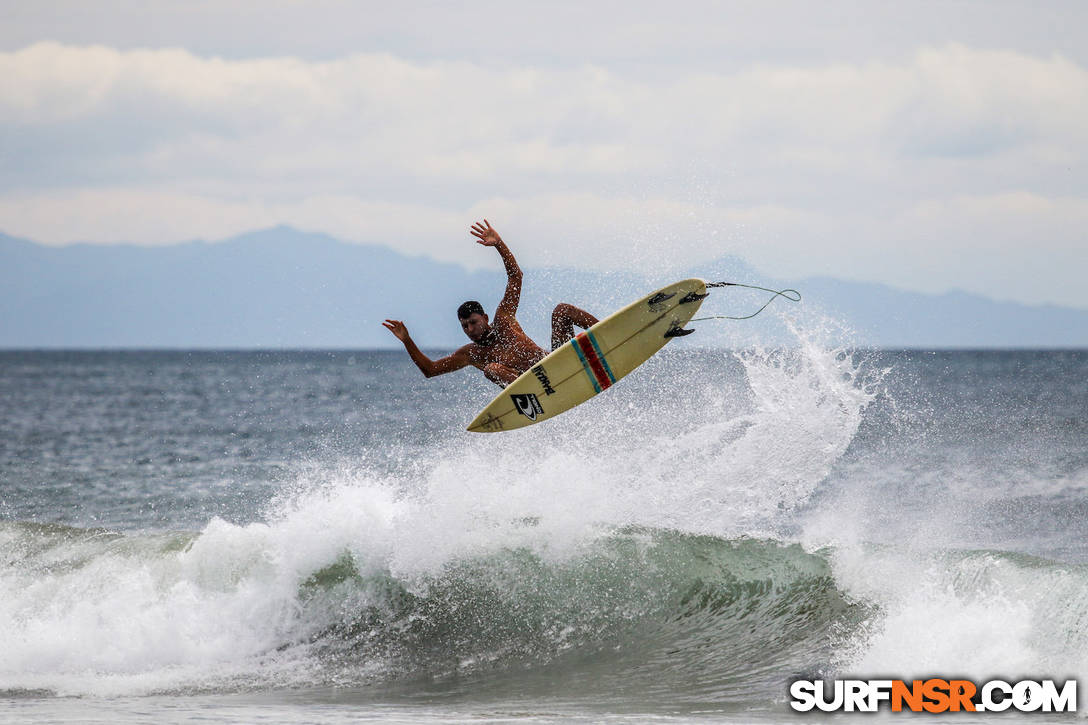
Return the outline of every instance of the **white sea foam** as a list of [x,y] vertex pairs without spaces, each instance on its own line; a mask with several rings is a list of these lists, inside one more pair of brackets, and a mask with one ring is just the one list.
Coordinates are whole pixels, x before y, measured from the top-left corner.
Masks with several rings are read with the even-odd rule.
[[938,675],[968,676],[980,680],[998,676],[1007,678],[1074,677],[1088,664],[1088,569],[996,552],[930,552],[883,548],[875,549],[847,548],[833,556],[836,579],[847,593],[880,608],[863,632],[852,633],[850,641],[843,643],[840,666],[859,675],[911,678]]

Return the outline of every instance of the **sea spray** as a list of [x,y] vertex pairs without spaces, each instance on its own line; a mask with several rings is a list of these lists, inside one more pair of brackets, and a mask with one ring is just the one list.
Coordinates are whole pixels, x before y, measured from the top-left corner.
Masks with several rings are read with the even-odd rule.
[[1044,676],[1078,676],[1088,664],[1085,654],[1088,637],[1088,567],[996,551],[921,551],[872,546],[837,550],[831,558],[837,581],[851,597],[874,604],[873,617],[842,648],[840,665],[844,671],[912,677],[941,672],[981,679],[997,676],[1016,679]]
[[[826,492],[798,515],[799,538],[808,549],[828,548],[836,582],[848,598],[872,606],[872,617],[840,640],[836,667],[847,674],[913,677],[940,672],[976,678],[1005,677],[1077,676],[1086,666],[1088,576],[1083,564],[1083,526],[1078,481],[1083,471],[1083,447],[1066,443],[1081,424],[1066,400],[1045,409],[1058,420],[1046,420],[1023,392],[1048,375],[1061,375],[1060,356],[1048,357],[1033,367],[1026,364],[1033,354],[916,352],[895,355],[896,364],[885,374],[876,404],[867,409],[855,446],[838,462],[822,488]],[[1057,457],[1039,452],[1043,438],[1065,454]],[[955,359],[955,385],[947,381]],[[963,382],[983,378],[985,385]]]

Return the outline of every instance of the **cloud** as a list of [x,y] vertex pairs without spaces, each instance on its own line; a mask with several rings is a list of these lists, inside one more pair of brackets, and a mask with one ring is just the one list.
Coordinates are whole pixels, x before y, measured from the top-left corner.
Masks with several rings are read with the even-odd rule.
[[198,57],[179,49],[126,51],[43,43],[0,56],[0,122],[7,130],[31,127],[44,145],[54,134],[107,132],[120,123],[129,144],[152,149],[131,161],[152,176],[169,173],[147,158],[164,155],[192,171],[223,172],[223,153],[233,165],[246,158],[263,174],[346,173],[364,163],[366,172],[476,180],[505,173],[582,176],[668,169],[679,152],[735,153],[747,161],[775,150],[795,162],[829,149],[856,157],[871,153],[929,155],[936,149],[955,155],[998,151],[1039,137],[1078,146],[1088,135],[1088,71],[1060,58],[1040,59],[1009,52],[975,51],[959,46],[923,50],[908,64],[835,65],[821,68],[754,68],[734,74],[689,74],[654,82],[623,77],[599,68],[497,70],[459,62],[414,63],[386,55],[355,55],[329,62],[305,62],[291,57],[234,61]]
[[[594,266],[629,266],[662,256],[697,260],[734,252],[780,274],[834,273],[917,288],[920,283],[988,291],[1000,274],[978,272],[1044,244],[1065,267],[1087,274],[1079,226],[1088,178],[1088,71],[1068,59],[950,45],[924,49],[898,62],[830,63],[818,66],[751,66],[727,72],[708,67],[647,75],[600,67],[510,67],[449,60],[417,61],[377,52],[314,62],[291,57],[230,60],[173,49],[137,50],[41,43],[0,55],[0,229],[56,243],[79,240],[164,243],[197,237],[214,239],[279,222],[464,263],[462,251],[450,246],[475,217],[500,218],[527,243],[527,262],[550,263],[572,259]],[[1039,288],[1021,298],[1088,304],[1085,294]],[[925,247],[930,255],[902,254],[902,249]]]

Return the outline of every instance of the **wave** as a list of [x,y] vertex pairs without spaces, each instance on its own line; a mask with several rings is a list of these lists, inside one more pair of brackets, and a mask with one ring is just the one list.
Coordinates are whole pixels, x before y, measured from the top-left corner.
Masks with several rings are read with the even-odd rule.
[[270,530],[265,525],[236,526],[215,520],[200,534],[121,535],[106,531],[23,523],[0,524],[5,595],[2,605],[0,689],[65,694],[236,690],[290,685],[387,686],[421,680],[488,687],[517,679],[517,687],[593,688],[603,698],[633,691],[738,697],[760,682],[777,689],[782,667],[808,672],[829,662],[828,631],[858,619],[858,610],[834,586],[826,558],[780,542],[687,535],[673,531],[633,528],[603,532],[576,556],[555,561],[523,547],[452,561],[434,574],[405,579],[345,551],[307,572],[268,548]]
[[893,504],[864,472],[829,493],[827,483],[855,440],[882,374],[854,355],[798,334],[798,348],[655,358],[625,384],[631,394],[606,396],[565,415],[564,425],[534,427],[505,438],[455,437],[412,447],[384,440],[376,461],[335,459],[308,463],[251,524],[212,519],[198,532],[130,533],[21,522],[0,522],[0,692],[8,696],[222,692],[300,687],[350,687],[415,693],[543,694],[617,703],[654,699],[744,708],[783,702],[789,680],[846,673],[868,676],[1074,674],[1088,665],[1088,573],[1081,567],[1002,551],[955,548],[955,530],[922,552],[900,541],[881,547],[863,524],[872,516],[893,534],[937,524]]
[[276,549],[274,530],[263,524],[239,526],[216,520],[201,532],[140,535],[27,523],[0,523],[3,592],[0,608],[0,689],[7,696],[227,692],[286,687],[350,687],[397,691],[529,693],[621,702],[632,697],[749,706],[781,701],[789,680],[845,673],[915,676],[933,673],[1076,676],[1088,641],[1088,568],[996,551],[945,551],[909,566],[891,549],[805,551],[801,546],[772,540],[723,538],[639,527],[602,531],[572,556],[555,557],[524,547],[459,558],[426,575],[400,576],[344,550],[306,569]]

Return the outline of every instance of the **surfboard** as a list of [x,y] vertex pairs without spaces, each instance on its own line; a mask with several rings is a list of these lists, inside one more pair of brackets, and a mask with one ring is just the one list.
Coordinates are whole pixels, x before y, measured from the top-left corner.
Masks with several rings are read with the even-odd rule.
[[601,320],[552,352],[506,387],[467,427],[469,432],[496,432],[514,430],[550,419],[587,401],[610,387],[641,365],[673,339],[694,331],[682,329],[699,308],[707,294],[705,281],[694,278],[680,281],[657,290]]

